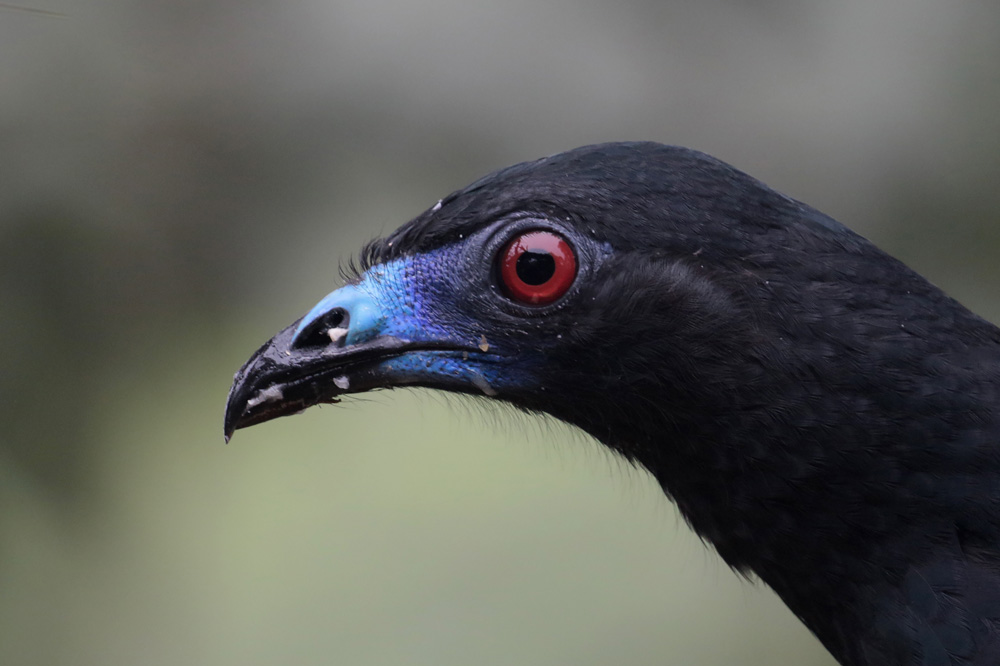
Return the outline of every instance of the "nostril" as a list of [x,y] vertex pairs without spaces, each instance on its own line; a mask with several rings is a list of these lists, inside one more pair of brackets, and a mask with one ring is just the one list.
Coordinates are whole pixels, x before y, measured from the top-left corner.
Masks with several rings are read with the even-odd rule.
[[293,348],[325,347],[331,344],[338,346],[343,346],[348,330],[350,316],[347,310],[343,308],[334,308],[314,320],[297,335],[292,345]]

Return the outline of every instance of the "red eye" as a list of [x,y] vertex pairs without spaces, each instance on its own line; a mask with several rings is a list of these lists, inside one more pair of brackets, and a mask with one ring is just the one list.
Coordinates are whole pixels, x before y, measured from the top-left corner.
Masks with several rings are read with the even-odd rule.
[[547,231],[532,231],[521,234],[510,241],[501,254],[500,261],[500,275],[502,284],[511,299],[527,304],[542,305],[554,302],[567,292],[576,276],[576,259],[572,248],[562,237]]

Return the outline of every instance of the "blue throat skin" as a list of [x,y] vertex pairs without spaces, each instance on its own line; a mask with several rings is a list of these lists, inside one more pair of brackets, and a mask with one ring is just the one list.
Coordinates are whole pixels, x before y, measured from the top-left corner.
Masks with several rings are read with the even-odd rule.
[[[431,348],[408,351],[376,364],[375,369],[394,385],[416,385],[445,381],[459,384],[488,396],[494,396],[512,379],[522,386],[532,380],[524,371],[512,374],[501,345],[476,321],[456,310],[440,311],[441,293],[462,287],[447,271],[461,259],[461,248],[451,245],[430,253],[397,259],[371,267],[354,282],[332,292],[319,301],[295,327],[293,345],[307,346],[312,339],[328,343],[330,328],[339,329],[334,335],[345,349],[380,339],[390,339],[413,345],[427,344]],[[327,326],[327,321],[338,325]]]

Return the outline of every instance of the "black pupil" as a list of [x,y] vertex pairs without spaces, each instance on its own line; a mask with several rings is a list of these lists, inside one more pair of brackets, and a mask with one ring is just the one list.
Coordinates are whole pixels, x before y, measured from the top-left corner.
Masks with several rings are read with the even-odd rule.
[[529,285],[542,285],[551,279],[554,274],[556,266],[554,257],[549,252],[534,250],[527,250],[517,258],[516,271],[518,277],[525,283]]

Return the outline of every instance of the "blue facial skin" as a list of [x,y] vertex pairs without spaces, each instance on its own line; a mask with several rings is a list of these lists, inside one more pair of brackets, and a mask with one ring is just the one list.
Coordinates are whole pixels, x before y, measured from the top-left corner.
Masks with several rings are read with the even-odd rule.
[[471,392],[497,395],[514,380],[522,388],[533,379],[512,369],[505,361],[513,359],[512,349],[503,349],[502,340],[490,338],[491,324],[479,321],[473,314],[467,297],[470,289],[463,276],[469,269],[465,266],[462,245],[453,244],[425,253],[405,257],[375,266],[365,272],[357,283],[347,285],[327,295],[303,318],[296,330],[296,338],[318,319],[335,308],[341,308],[350,313],[344,343],[346,347],[389,336],[411,343],[450,344],[469,351],[454,351],[437,349],[409,351],[380,363],[376,368],[393,384],[458,384]]

